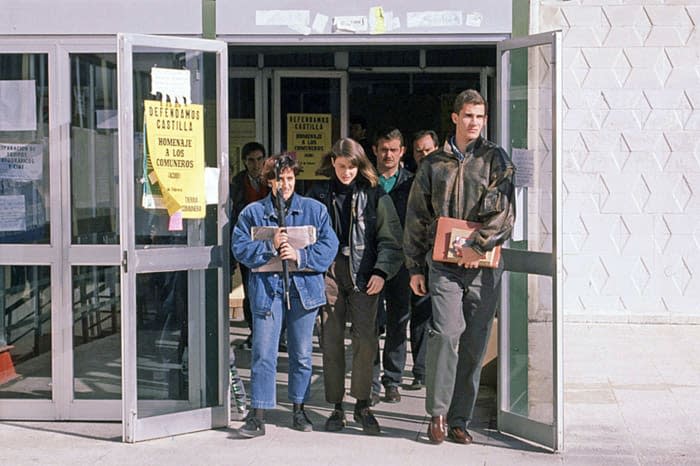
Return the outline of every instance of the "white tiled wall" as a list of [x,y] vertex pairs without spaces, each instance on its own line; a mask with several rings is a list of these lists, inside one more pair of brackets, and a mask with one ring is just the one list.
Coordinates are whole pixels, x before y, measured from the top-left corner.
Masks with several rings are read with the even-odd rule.
[[627,322],[700,322],[700,0],[540,0],[533,11],[537,12],[535,33],[557,29],[563,30],[564,214],[564,313],[567,320]]

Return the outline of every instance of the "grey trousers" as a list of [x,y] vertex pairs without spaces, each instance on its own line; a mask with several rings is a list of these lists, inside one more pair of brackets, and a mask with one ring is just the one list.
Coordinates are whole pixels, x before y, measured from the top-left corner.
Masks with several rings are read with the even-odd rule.
[[479,386],[482,364],[500,293],[500,279],[503,269],[465,269],[456,265],[429,261],[429,285],[433,309],[432,318],[427,327],[426,382],[426,412],[432,416],[445,415],[450,426],[466,428],[472,419]]
[[345,347],[344,342],[346,321],[348,316],[352,324],[352,362],[350,395],[359,400],[369,400],[371,391],[373,364],[377,346],[377,338],[375,323],[379,295],[368,295],[364,292],[354,290],[350,275],[349,260],[344,256],[338,256],[326,275],[326,292],[329,303],[322,308],[322,329],[324,384],[326,401],[330,403],[341,403],[345,393]]

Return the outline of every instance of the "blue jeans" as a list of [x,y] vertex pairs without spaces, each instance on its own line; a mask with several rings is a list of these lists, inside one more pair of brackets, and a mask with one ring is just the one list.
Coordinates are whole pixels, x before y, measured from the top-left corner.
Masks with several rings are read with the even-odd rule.
[[251,407],[259,409],[271,409],[276,407],[276,378],[279,341],[283,318],[286,322],[289,363],[288,376],[288,398],[293,403],[304,403],[309,396],[312,371],[312,337],[315,320],[318,309],[305,310],[294,287],[291,291],[291,311],[285,313],[282,302],[282,296],[279,292],[274,297],[271,310],[267,311],[253,309],[254,329],[252,343],[251,382]]

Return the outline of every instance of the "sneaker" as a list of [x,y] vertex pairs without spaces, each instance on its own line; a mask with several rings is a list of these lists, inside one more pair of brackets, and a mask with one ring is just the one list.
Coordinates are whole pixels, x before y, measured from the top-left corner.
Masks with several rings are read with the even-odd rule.
[[344,410],[338,409],[334,409],[330,417],[326,420],[325,427],[325,431],[335,432],[340,431],[344,428],[346,424],[346,420]]
[[385,401],[388,403],[397,403],[401,401],[401,396],[399,392],[398,387],[393,385],[391,386],[385,386]]
[[370,401],[370,406],[374,406],[380,403],[380,397],[379,393],[376,392],[372,392],[371,394]]
[[313,429],[313,425],[304,410],[300,410],[293,413],[293,423],[292,425],[293,429],[304,432],[311,432]]
[[255,417],[251,412],[248,416],[244,425],[238,429],[239,435],[245,438],[253,438],[265,435],[265,422]]
[[369,435],[378,435],[380,432],[380,427],[375,417],[368,406],[360,409],[355,408],[354,413],[354,421],[362,425],[363,432]]
[[407,390],[419,390],[423,388],[425,384],[423,378],[419,377],[415,377],[410,385],[406,385],[405,388]]

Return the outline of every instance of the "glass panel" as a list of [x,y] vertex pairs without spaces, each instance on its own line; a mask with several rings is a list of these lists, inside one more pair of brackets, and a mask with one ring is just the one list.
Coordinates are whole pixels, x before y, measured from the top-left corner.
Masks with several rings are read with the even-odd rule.
[[34,398],[51,399],[51,389],[51,297],[50,266],[18,266],[6,265],[0,267],[0,398]]
[[115,244],[119,243],[118,230],[118,151],[117,87],[116,54],[80,54],[70,56],[71,70],[71,125],[70,129],[71,163],[71,231],[73,244]]
[[[554,419],[553,406],[554,399],[553,386],[553,353],[552,349],[553,333],[552,311],[553,307],[552,294],[552,281],[551,277],[509,272],[511,279],[511,294],[515,293],[519,296],[525,296],[526,310],[528,323],[522,328],[511,324],[509,337],[510,357],[509,396],[507,410],[547,424],[552,424]],[[526,290],[514,288],[513,283],[525,285]]]
[[[216,124],[216,54],[186,51],[169,52],[135,52],[133,56],[134,112],[135,235],[137,247],[150,248],[160,245],[188,245],[192,246],[215,245],[217,241],[217,224],[216,205],[188,204],[192,198],[204,202],[204,167],[218,167]],[[152,94],[152,69],[164,72],[168,79],[181,80],[184,88],[189,80],[190,101],[183,102],[183,96]],[[150,129],[153,140],[148,145],[149,135],[144,113],[148,107],[153,125]],[[171,212],[172,218],[165,206],[171,200],[175,200]],[[198,137],[197,125],[203,125],[203,137]],[[197,147],[203,148],[203,162],[197,151]],[[168,191],[173,197],[164,196],[163,191]],[[176,78],[177,72],[189,71]],[[196,213],[205,218],[192,218]],[[174,215],[178,209],[182,214]]]
[[72,268],[73,330],[74,386],[74,399],[121,399],[121,360],[120,271],[119,267],[78,266]]
[[307,125],[311,128],[306,129],[311,139],[306,139],[308,151],[297,151],[297,155],[304,170],[298,175],[296,188],[297,192],[304,192],[308,187],[302,180],[308,180],[316,177],[315,172],[324,154],[330,151],[332,145],[340,136],[340,90],[341,80],[337,78],[327,78],[290,77],[280,79],[281,105],[280,109],[281,147],[287,151],[289,134],[300,134],[301,129],[293,129],[288,127],[288,113],[330,115],[331,131],[330,141],[323,140],[321,131],[313,125]]
[[48,58],[46,54],[0,54],[0,243],[49,243],[49,133],[48,129],[49,119]]
[[255,117],[256,103],[255,78],[229,78],[229,85],[229,180],[245,167],[241,158],[241,150],[244,144],[252,141],[256,141],[256,121]]
[[206,271],[183,271],[141,274],[137,280],[137,389],[139,418],[194,409],[218,404],[218,314],[217,310],[219,293],[216,270]]
[[[552,180],[552,82],[551,45],[543,45],[507,52],[510,89],[506,92],[506,99],[501,106],[509,110],[510,150],[516,169],[517,195],[522,206],[510,248],[551,254],[553,250]],[[547,424],[554,423],[553,338],[554,334],[553,319],[554,303],[551,277],[509,272],[510,305],[509,322],[509,369],[507,410]]]
[[516,166],[516,186],[521,187],[521,194],[527,203],[518,221],[526,233],[526,242],[519,246],[526,250],[551,253],[553,244],[552,189],[552,82],[551,45],[545,45],[510,52],[511,70],[511,83],[507,105],[510,109],[511,153]]

